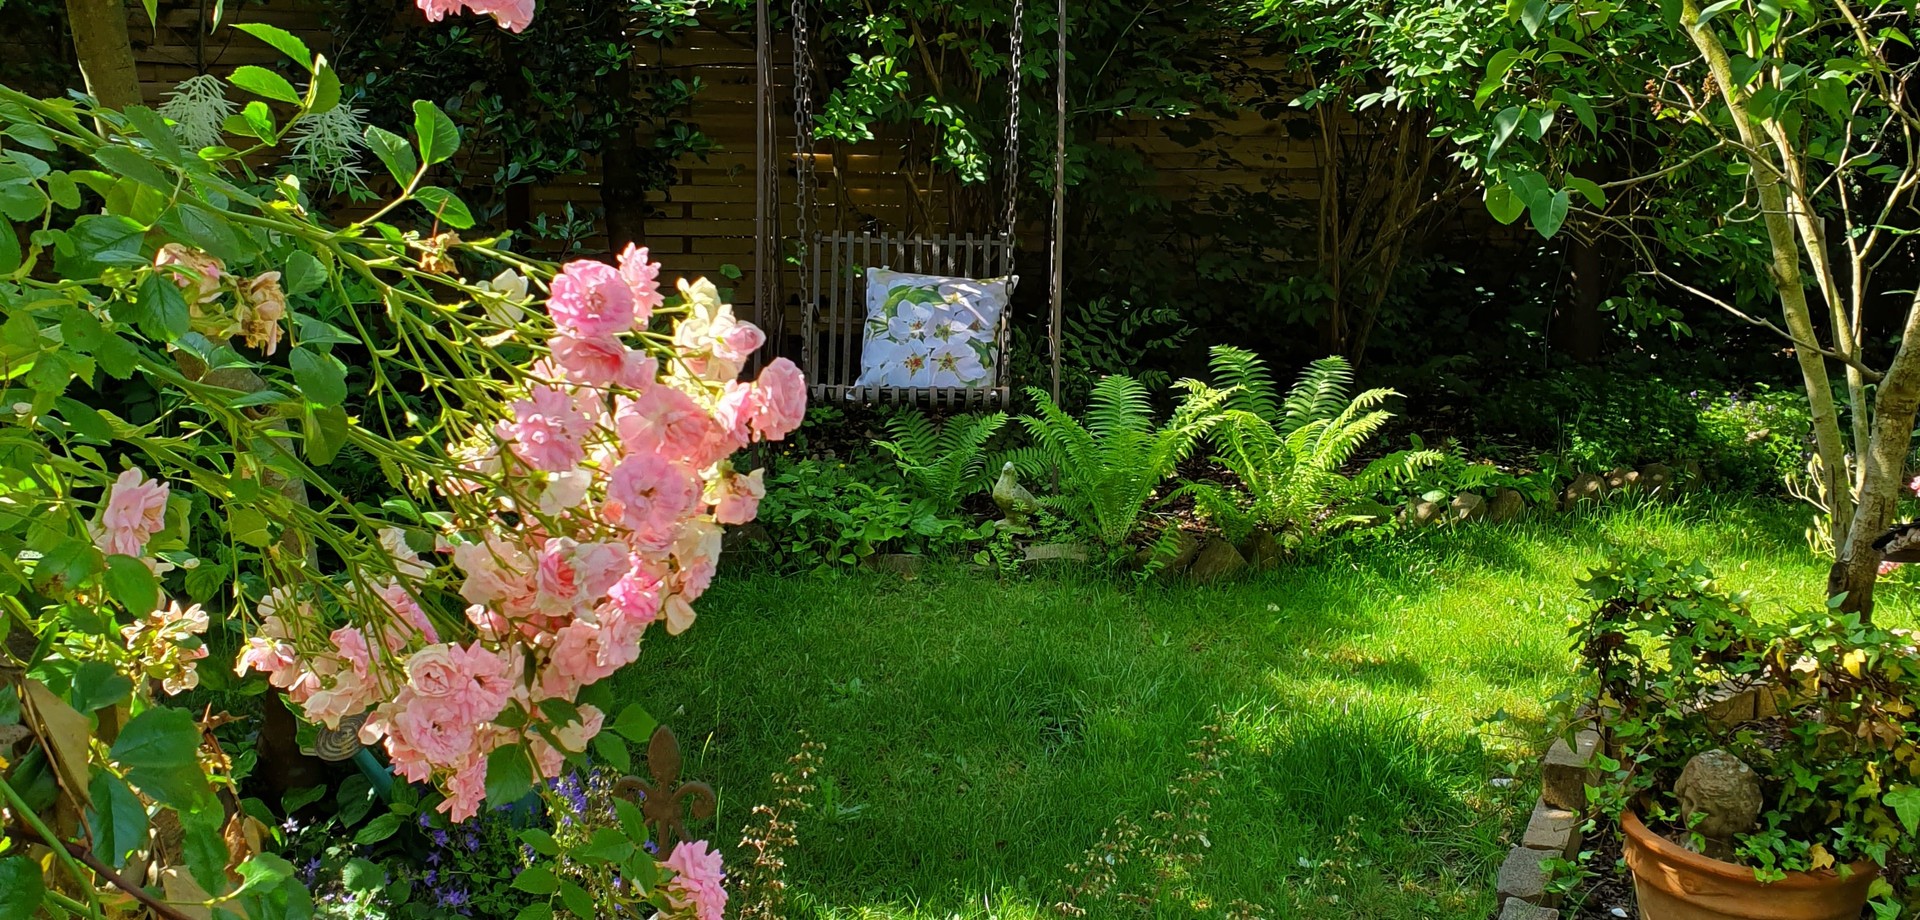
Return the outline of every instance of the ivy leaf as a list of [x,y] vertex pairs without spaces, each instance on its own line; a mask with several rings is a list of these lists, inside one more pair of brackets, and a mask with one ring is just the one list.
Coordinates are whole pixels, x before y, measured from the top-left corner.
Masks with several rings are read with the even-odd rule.
[[129,612],[136,616],[143,616],[158,609],[160,596],[158,581],[146,564],[136,557],[119,554],[114,554],[107,557],[106,585],[111,595]]
[[602,827],[595,830],[587,844],[575,849],[572,854],[576,858],[589,862],[620,863],[633,853],[634,845],[621,831],[610,827]]
[[1544,238],[1550,238],[1555,235],[1564,223],[1570,204],[1570,197],[1567,190],[1561,189],[1544,202],[1536,200],[1530,204],[1529,210],[1534,228]]
[[1883,803],[1893,809],[1910,836],[1920,831],[1920,787],[1904,786],[1888,792],[1882,798]]
[[39,865],[24,856],[9,856],[0,859],[0,920],[29,920],[35,916],[40,907],[45,891],[44,883]]
[[434,217],[438,221],[457,229],[466,229],[474,226],[474,220],[468,207],[451,191],[435,186],[426,186],[416,190],[414,196]]
[[243,65],[235,70],[228,80],[232,85],[266,98],[297,105],[301,102],[300,96],[288,80],[274,73],[256,65]]
[[592,743],[594,752],[610,766],[622,774],[631,773],[633,768],[629,748],[613,733],[603,732],[595,737]]
[[333,356],[310,349],[303,345],[295,348],[289,353],[289,364],[297,384],[308,401],[319,406],[336,406],[344,402],[347,396],[344,367]]
[[305,68],[312,69],[314,57],[306,44],[299,38],[287,31],[271,25],[256,23],[235,24],[234,28],[253,36],[282,52]]
[[430,165],[445,161],[457,151],[460,141],[458,129],[449,117],[430,101],[417,99],[413,104],[415,114],[414,129],[422,162]]
[[403,188],[413,181],[419,170],[419,164],[412,149],[404,139],[390,131],[376,126],[368,126],[363,133],[368,146],[387,168],[398,184]]

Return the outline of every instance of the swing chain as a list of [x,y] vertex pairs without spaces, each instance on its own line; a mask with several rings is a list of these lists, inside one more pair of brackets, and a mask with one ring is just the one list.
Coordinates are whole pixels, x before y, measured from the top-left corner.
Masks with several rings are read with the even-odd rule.
[[814,242],[810,234],[814,223],[813,206],[817,182],[813,152],[813,102],[811,97],[813,76],[807,0],[792,0],[794,89],[796,102],[793,115],[796,141],[796,227],[799,244],[796,263],[800,284],[800,298],[809,314],[814,308],[809,266]]
[[1014,239],[1017,217],[1018,192],[1020,185],[1019,147],[1020,91],[1023,65],[1025,0],[1013,0],[1008,71],[1008,117],[1003,158],[1005,201],[1002,223],[1006,248],[1006,274],[1013,274]]

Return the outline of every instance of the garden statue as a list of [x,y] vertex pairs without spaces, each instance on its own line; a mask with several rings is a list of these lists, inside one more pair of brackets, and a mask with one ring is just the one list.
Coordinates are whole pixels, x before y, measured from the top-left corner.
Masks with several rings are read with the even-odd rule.
[[1013,463],[1009,461],[1003,465],[1002,473],[991,489],[991,495],[1005,517],[1005,524],[1015,528],[1024,528],[1030,523],[1032,515],[1040,506],[1037,499],[1018,482]]
[[1748,765],[1726,750],[1715,749],[1695,756],[1688,761],[1675,785],[1675,794],[1680,803],[1682,819],[1691,830],[1702,838],[1701,853],[1714,858],[1725,859],[1732,857],[1734,837],[1753,829],[1762,805],[1762,793],[1758,777]]

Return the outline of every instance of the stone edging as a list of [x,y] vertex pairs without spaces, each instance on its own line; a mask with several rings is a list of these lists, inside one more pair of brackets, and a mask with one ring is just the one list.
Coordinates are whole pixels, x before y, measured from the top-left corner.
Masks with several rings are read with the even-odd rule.
[[1542,788],[1520,844],[1512,848],[1497,873],[1498,920],[1560,920],[1557,895],[1548,890],[1547,860],[1571,858],[1579,851],[1587,807],[1586,788],[1598,781],[1597,772],[1589,765],[1601,738],[1595,730],[1585,729],[1576,734],[1571,746],[1565,738],[1557,739],[1541,761]]

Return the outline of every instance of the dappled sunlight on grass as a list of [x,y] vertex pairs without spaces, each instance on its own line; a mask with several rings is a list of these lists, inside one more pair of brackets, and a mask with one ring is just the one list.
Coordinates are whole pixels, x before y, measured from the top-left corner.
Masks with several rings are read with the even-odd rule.
[[[1650,546],[1707,559],[1730,587],[1753,589],[1765,603],[1817,604],[1826,568],[1806,552],[1799,509],[1694,498],[1684,504],[1616,508],[1595,514],[1391,538],[1224,586],[1142,585],[1067,571],[1005,582],[959,569],[936,569],[917,579],[857,574],[821,578],[723,577],[704,601],[697,641],[659,640],[622,688],[679,732],[688,751],[687,775],[713,781],[723,801],[715,838],[727,844],[803,727],[825,743],[825,809],[803,818],[790,873],[804,912],[827,918],[1050,917],[1072,863],[1121,815],[1150,828],[1204,723],[1222,711],[1233,734],[1196,895],[1218,906],[1239,898],[1267,907],[1270,917],[1483,918],[1493,907],[1488,881],[1532,801],[1532,760],[1552,730],[1549,700],[1575,686],[1565,635],[1579,576],[1612,548]],[[1885,622],[1911,623],[1914,599],[1888,594],[1881,609]],[[1352,825],[1350,853],[1334,843]]]

